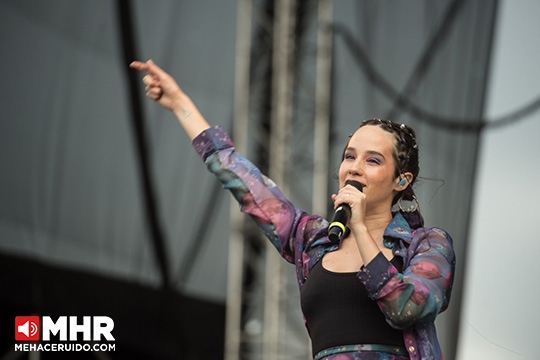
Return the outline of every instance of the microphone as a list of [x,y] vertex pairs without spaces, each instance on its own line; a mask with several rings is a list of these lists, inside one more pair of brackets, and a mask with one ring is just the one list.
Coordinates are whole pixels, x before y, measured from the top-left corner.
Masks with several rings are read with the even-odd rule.
[[[328,236],[331,242],[336,242],[342,237],[345,232],[347,224],[351,215],[351,210],[348,204],[344,203],[339,206],[335,211],[332,221],[328,229],[329,233]],[[353,186],[362,192],[363,185],[357,181],[353,180],[346,183],[346,185],[350,185]]]

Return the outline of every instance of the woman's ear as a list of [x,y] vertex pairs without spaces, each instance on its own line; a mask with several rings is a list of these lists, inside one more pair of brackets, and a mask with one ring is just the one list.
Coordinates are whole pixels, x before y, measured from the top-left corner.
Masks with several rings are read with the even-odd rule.
[[407,173],[402,173],[398,178],[397,176],[396,181],[395,190],[399,192],[405,190],[413,180],[413,174],[409,172],[405,172]]

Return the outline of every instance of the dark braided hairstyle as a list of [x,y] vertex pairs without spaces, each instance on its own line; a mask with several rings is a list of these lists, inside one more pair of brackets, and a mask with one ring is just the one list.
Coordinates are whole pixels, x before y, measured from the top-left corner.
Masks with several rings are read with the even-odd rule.
[[[405,189],[394,196],[392,203],[393,206],[401,199],[407,201],[417,201],[414,192],[413,187],[419,173],[419,154],[415,131],[405,124],[399,124],[389,120],[376,119],[363,120],[359,128],[369,125],[372,126],[377,126],[393,135],[395,139],[395,145],[392,151],[395,164],[395,178],[409,171],[413,175],[413,179]],[[400,210],[413,229],[423,226],[423,219],[418,209],[411,213]],[[342,161],[345,154],[344,150],[342,157]],[[347,142],[345,149],[349,146]]]

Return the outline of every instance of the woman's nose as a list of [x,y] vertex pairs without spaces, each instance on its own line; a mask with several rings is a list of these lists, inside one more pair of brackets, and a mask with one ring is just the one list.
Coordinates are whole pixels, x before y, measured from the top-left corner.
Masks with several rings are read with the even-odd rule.
[[349,169],[349,174],[360,175],[363,173],[363,165],[361,161],[357,159],[351,166]]

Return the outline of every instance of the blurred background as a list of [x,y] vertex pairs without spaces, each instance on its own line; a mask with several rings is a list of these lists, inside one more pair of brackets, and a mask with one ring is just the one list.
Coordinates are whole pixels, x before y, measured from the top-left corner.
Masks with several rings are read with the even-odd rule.
[[[533,283],[535,256],[540,250],[534,227],[538,220],[538,200],[540,114],[539,25],[540,3],[533,0],[432,1],[282,0],[195,1],[91,0],[0,0],[0,115],[0,310],[0,359],[310,359],[310,346],[300,311],[294,268],[282,261],[238,211],[230,196],[207,172],[173,115],[145,98],[140,75],[127,69],[133,59],[152,59],[175,77],[210,122],[230,132],[239,150],[275,180],[298,208],[324,215],[330,214],[330,194],[337,190],[337,170],[345,141],[363,119],[378,117],[409,124],[416,130],[420,149],[421,177],[416,189],[427,225],[443,227],[453,236],[458,262],[451,306],[436,322],[445,359],[535,359],[539,315],[534,306],[540,292]],[[114,321],[115,352],[28,353],[14,352],[13,317],[28,316],[110,316]]]

